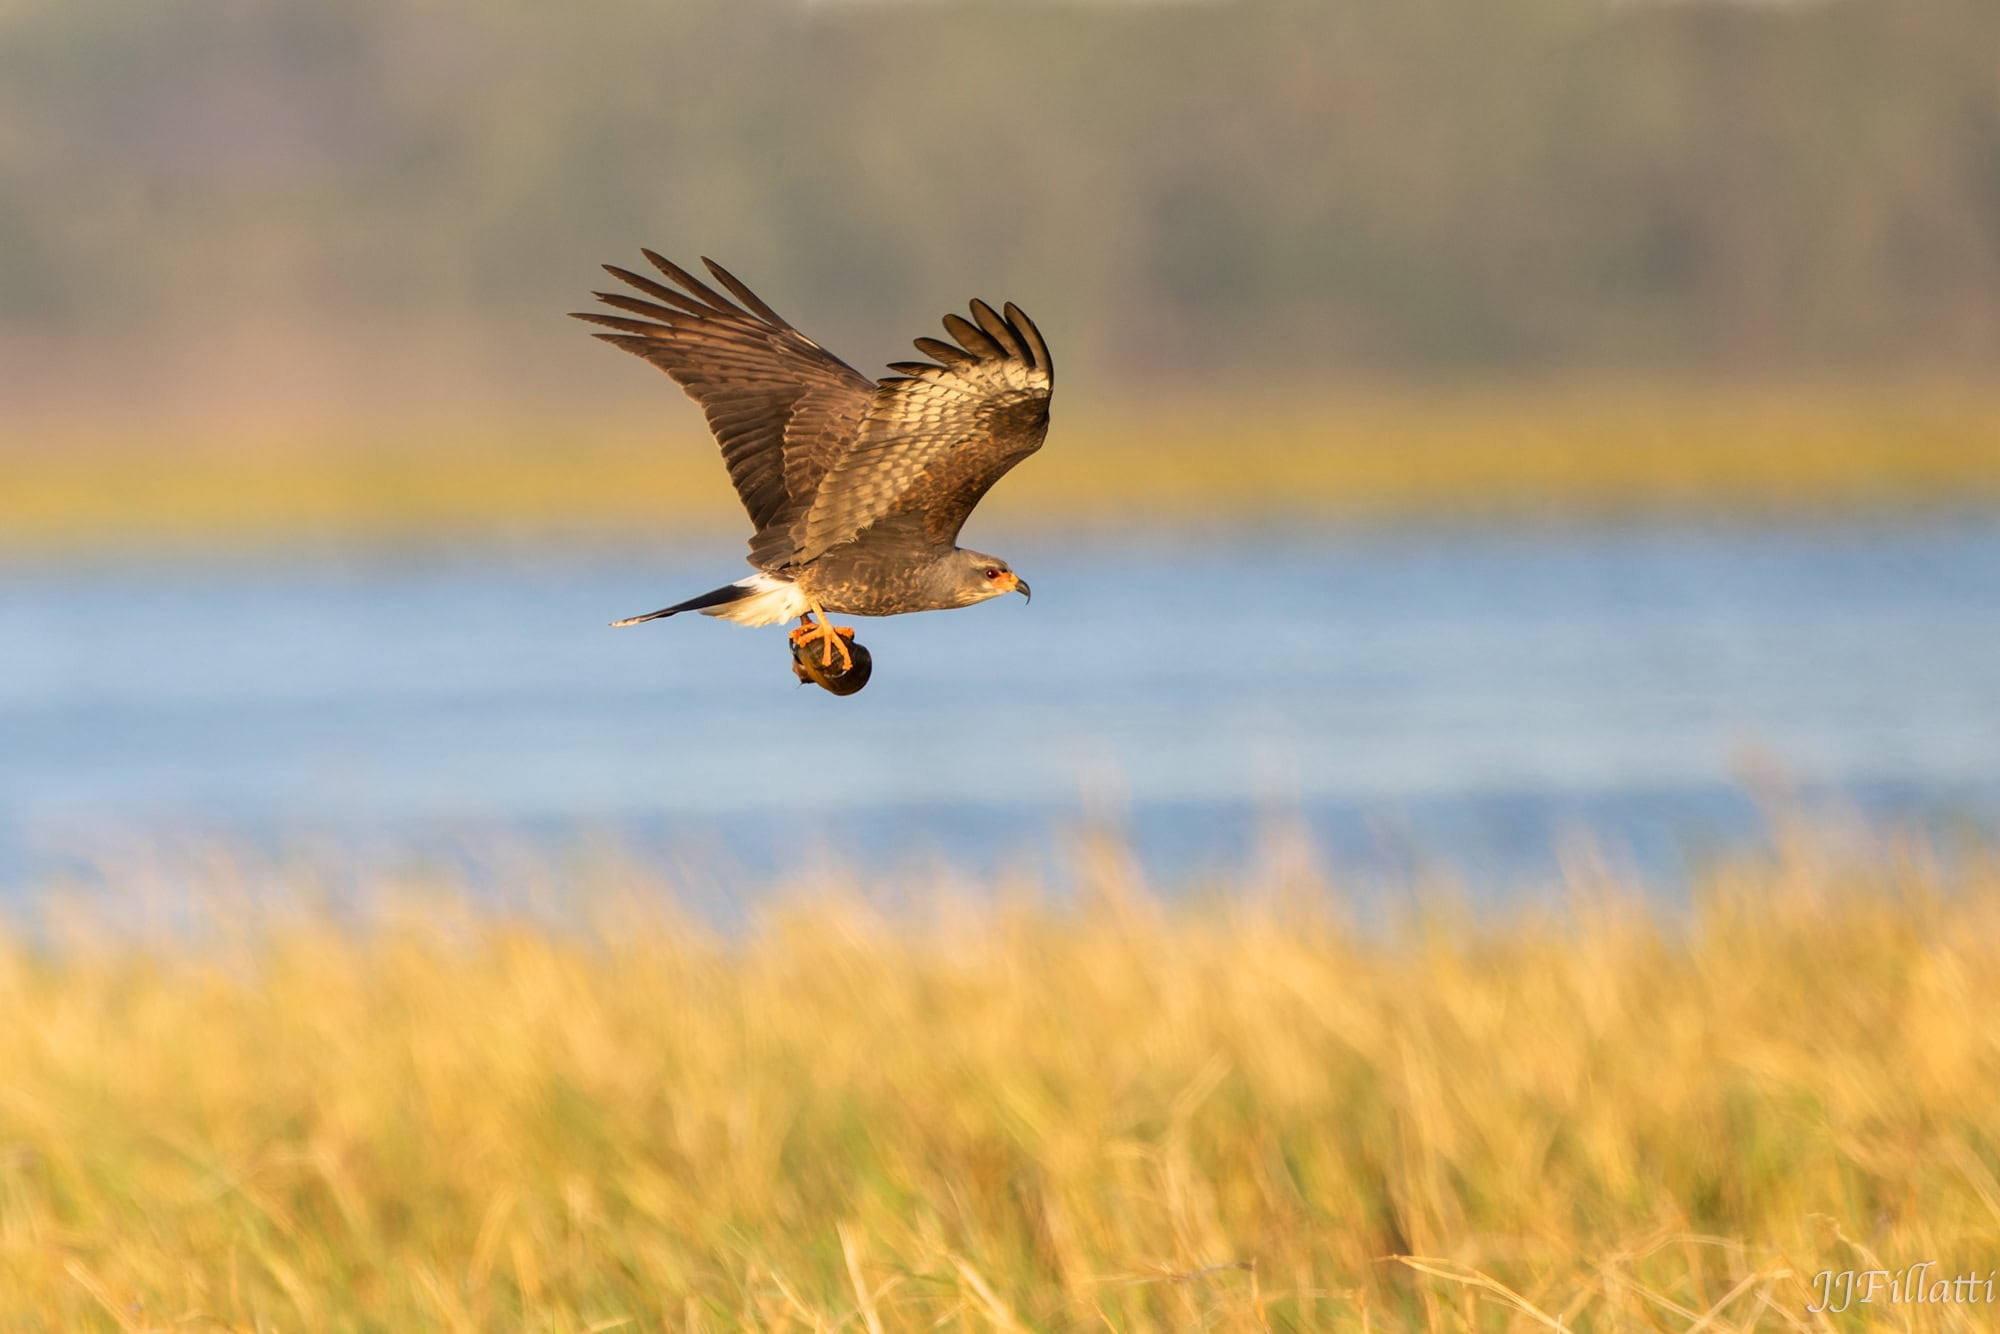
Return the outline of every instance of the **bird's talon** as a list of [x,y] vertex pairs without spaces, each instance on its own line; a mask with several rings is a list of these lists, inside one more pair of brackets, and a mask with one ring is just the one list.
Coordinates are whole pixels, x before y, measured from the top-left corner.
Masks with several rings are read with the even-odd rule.
[[855,632],[852,627],[836,627],[825,621],[815,621],[802,617],[802,624],[790,632],[790,640],[796,646],[802,646],[816,639],[821,643],[821,665],[830,669],[837,653],[841,661],[843,671],[852,669],[853,659],[847,643],[854,638]]

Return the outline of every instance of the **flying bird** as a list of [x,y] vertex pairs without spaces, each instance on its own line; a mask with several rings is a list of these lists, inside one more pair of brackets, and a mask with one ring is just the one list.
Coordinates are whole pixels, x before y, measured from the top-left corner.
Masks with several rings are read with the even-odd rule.
[[643,295],[597,291],[598,299],[624,314],[578,313],[575,317],[613,331],[594,335],[664,370],[701,407],[754,529],[749,545],[750,576],[660,610],[612,623],[621,627],[693,610],[756,627],[798,619],[794,644],[819,646],[822,664],[851,664],[852,628],[833,626],[828,614],[879,616],[969,606],[1009,592],[1031,593],[1005,560],[955,545],[972,509],[1002,475],[1041,446],[1047,430],[1053,366],[1036,324],[1010,302],[1000,312],[978,299],[970,303],[971,320],[952,313],[942,321],[951,342],[924,337],[913,344],[928,360],[891,363],[892,375],[871,381],[803,335],[720,264],[702,261],[725,295],[649,249],[644,255],[671,284],[609,264],[605,270]]

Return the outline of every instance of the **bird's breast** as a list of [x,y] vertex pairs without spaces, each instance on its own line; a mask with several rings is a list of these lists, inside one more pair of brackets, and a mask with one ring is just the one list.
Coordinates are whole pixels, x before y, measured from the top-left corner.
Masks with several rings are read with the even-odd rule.
[[800,573],[799,582],[806,592],[830,611],[859,616],[884,616],[949,608],[960,603],[937,597],[927,566],[863,556],[837,559],[832,552]]

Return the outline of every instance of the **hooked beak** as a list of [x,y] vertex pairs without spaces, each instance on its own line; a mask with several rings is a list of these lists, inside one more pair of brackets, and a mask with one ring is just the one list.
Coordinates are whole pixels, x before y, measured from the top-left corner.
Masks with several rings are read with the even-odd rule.
[[1026,581],[1022,580],[1016,575],[1014,579],[1014,591],[1018,592],[1031,603],[1031,590]]

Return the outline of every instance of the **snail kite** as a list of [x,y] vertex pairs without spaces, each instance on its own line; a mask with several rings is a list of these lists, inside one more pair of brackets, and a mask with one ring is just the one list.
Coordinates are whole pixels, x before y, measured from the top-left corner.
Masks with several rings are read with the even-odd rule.
[[849,662],[850,628],[832,626],[828,613],[874,616],[961,607],[1009,592],[1030,593],[1003,559],[959,548],[955,540],[972,509],[998,478],[1041,446],[1047,430],[1053,363],[1035,323],[1010,302],[1000,311],[974,299],[970,319],[948,314],[942,323],[954,342],[918,337],[914,347],[930,360],[892,363],[893,375],[872,382],[804,336],[718,263],[702,261],[725,295],[649,249],[644,255],[673,285],[611,265],[606,270],[642,295],[599,291],[599,299],[624,314],[587,313],[575,316],[613,331],[595,335],[665,370],[702,409],[755,529],[748,558],[757,573],[716,590],[616,625],[628,625],[694,610],[753,626],[800,619],[794,643],[819,643],[822,663]]

